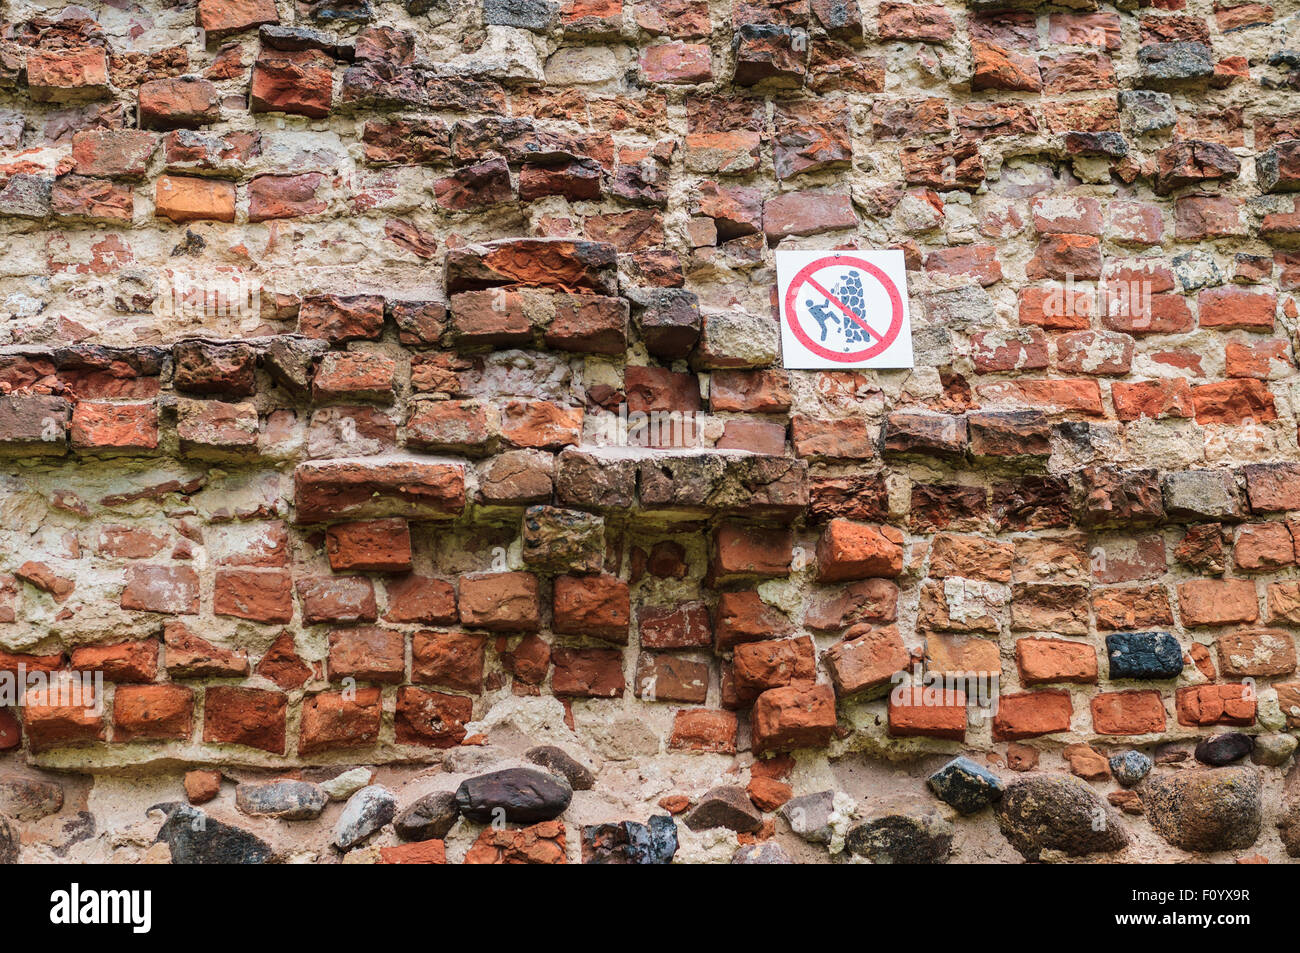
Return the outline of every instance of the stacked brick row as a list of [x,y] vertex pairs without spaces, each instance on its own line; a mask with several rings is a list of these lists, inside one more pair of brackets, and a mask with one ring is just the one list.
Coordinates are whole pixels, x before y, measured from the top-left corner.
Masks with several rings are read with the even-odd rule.
[[[642,720],[658,759],[714,755],[789,779],[795,760],[973,750],[1007,768],[1070,750],[1173,746],[1229,731],[1275,736],[1300,728],[1295,638],[1300,615],[1300,379],[1295,360],[1300,251],[1300,64],[1291,5],[1170,0],[1131,9],[1002,10],[979,4],[659,0],[445,4],[202,0],[139,20],[104,10],[12,11],[0,37],[0,445],[6,501],[0,503],[0,671],[104,672],[102,712],[41,697],[0,715],[0,747],[36,764],[87,769],[169,762],[269,767],[438,760],[447,749],[491,744],[493,718],[513,704],[557,698],[577,742],[599,747],[600,727]],[[782,370],[773,253],[780,248],[882,248],[905,252],[917,366],[905,372]],[[962,692],[934,703],[920,676],[998,678],[996,714]]]

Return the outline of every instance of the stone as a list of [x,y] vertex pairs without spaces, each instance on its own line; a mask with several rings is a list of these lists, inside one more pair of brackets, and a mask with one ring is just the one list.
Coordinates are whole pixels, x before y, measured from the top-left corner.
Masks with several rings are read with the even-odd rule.
[[550,820],[559,816],[568,807],[573,792],[567,783],[551,774],[524,768],[510,768],[468,779],[457,788],[456,799],[461,814],[468,819],[481,823],[498,822],[502,820],[519,823],[531,823]]
[[846,836],[845,847],[850,853],[864,857],[877,864],[938,864],[948,862],[955,831],[951,823],[935,815],[891,814],[864,822],[852,828]]
[[368,785],[374,774],[367,768],[358,767],[350,769],[324,781],[319,784],[331,801],[345,801],[362,788]]
[[534,747],[525,752],[526,760],[545,769],[548,773],[565,778],[574,791],[591,790],[595,784],[595,777],[590,770],[557,746],[544,745]]
[[523,560],[530,568],[545,572],[562,573],[587,573],[600,572],[604,565],[605,553],[605,522],[602,516],[581,511],[549,506],[532,506],[525,511],[523,519]]
[[994,809],[1000,830],[1014,848],[1030,861],[1038,861],[1044,851],[1057,851],[1071,857],[1122,850],[1129,842],[1128,834],[1116,815],[1085,783],[1071,776],[1043,776],[1026,777],[1009,783]]
[[455,793],[450,791],[439,791],[422,796],[398,814],[394,820],[394,829],[398,836],[407,841],[421,841],[444,838],[460,816],[459,808]]
[[1199,742],[1193,754],[1197,761],[1216,767],[1222,767],[1243,758],[1253,750],[1254,741],[1251,736],[1238,732],[1230,732],[1212,736]]
[[1141,781],[1152,770],[1153,762],[1149,757],[1141,752],[1133,750],[1130,750],[1113,755],[1109,760],[1109,767],[1114,778],[1124,787],[1132,787]]
[[1137,632],[1133,633],[1117,633],[1106,636],[1107,653],[1110,665],[1109,676],[1112,680],[1127,678],[1143,680],[1153,680],[1177,677],[1183,670],[1183,650],[1177,639],[1169,632]]
[[971,814],[979,811],[1001,797],[1003,789],[1002,781],[992,772],[967,758],[959,757],[954,759],[927,778],[927,785],[937,797],[963,814]]
[[646,824],[630,821],[582,827],[582,856],[584,864],[632,864],[659,865],[671,863],[678,848],[678,838],[676,824],[669,815],[651,815]]
[[0,814],[16,821],[28,822],[37,820],[59,811],[64,805],[63,787],[57,782],[11,775],[0,779]]
[[1266,733],[1254,736],[1254,746],[1252,752],[1252,759],[1255,764],[1273,767],[1284,765],[1295,751],[1297,746],[1300,742],[1294,735],[1279,733]]
[[827,844],[831,843],[834,833],[832,823],[836,811],[835,794],[831,791],[824,791],[792,798],[780,807],[779,814],[788,823],[795,834],[812,843]]
[[272,849],[265,841],[246,831],[212,818],[202,811],[186,804],[160,805],[167,815],[154,842],[168,844],[172,864],[262,864],[271,861]]
[[740,846],[732,857],[730,864],[793,864],[794,862],[780,845],[773,842],[769,841],[763,843]]
[[393,820],[396,813],[396,799],[387,789],[379,785],[370,785],[359,790],[349,798],[333,829],[333,844],[343,851],[348,851],[364,842],[370,836]]
[[1249,766],[1206,770],[1190,770],[1152,773],[1138,788],[1144,809],[1153,829],[1172,845],[1186,850],[1206,853],[1247,848],[1254,844],[1262,829],[1261,781],[1259,771]]
[[286,821],[314,819],[319,816],[330,798],[319,785],[301,781],[286,780],[263,783],[242,782],[236,788],[236,805],[241,812],[255,816],[267,816]]
[[724,828],[741,833],[757,831],[762,826],[762,815],[750,800],[744,788],[732,785],[724,785],[712,789],[700,798],[696,805],[685,818],[686,825],[693,831]]

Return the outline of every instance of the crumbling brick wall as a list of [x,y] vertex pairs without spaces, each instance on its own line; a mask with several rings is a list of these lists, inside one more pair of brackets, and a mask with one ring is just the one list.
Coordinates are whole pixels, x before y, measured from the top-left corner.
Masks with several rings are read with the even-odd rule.
[[[842,0],[231,0],[58,8],[6,0],[0,48],[0,668],[48,679],[0,713],[0,858],[13,860],[730,861],[1272,858],[1300,853],[1289,781],[1300,703],[1294,635],[1300,623],[1300,382],[1295,361],[1300,222],[1300,50],[1295,3],[1186,0],[1050,6]],[[902,248],[908,265],[915,370],[783,371],[772,256],[777,248]],[[69,673],[91,675],[95,705],[68,703]]]

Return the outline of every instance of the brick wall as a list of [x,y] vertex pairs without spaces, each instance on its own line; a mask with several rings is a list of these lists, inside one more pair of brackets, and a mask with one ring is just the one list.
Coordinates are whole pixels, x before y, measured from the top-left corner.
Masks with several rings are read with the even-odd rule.
[[[1294,635],[1300,624],[1300,382],[1294,354],[1300,268],[1300,49],[1295,4],[1193,0],[1043,8],[837,0],[321,0],[202,0],[164,7],[6,5],[0,45],[0,669],[47,679],[0,715],[0,859],[568,862],[1095,859],[1283,859],[1300,852],[1300,810],[1288,783],[1300,706]],[[773,253],[776,248],[902,248],[907,261],[917,368],[908,372],[781,370]],[[102,673],[94,707],[66,703],[68,673]],[[652,413],[676,415],[649,440],[635,425]]]

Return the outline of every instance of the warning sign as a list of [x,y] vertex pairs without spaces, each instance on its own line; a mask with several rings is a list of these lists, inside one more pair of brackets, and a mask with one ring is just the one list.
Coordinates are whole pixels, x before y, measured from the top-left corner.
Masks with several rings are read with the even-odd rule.
[[795,369],[828,368],[911,368],[913,359],[904,259],[902,250],[829,252],[825,251],[776,251],[784,367]]

